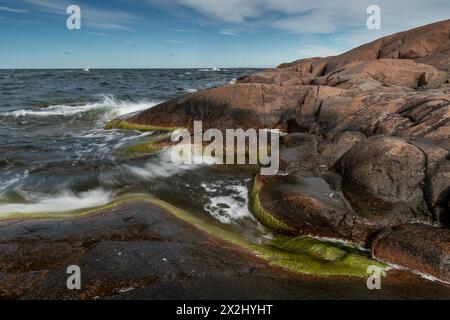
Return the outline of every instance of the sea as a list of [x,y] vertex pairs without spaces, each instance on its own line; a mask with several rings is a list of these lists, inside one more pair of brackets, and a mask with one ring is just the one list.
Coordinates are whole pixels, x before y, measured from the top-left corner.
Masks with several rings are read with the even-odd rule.
[[16,215],[58,214],[102,206],[130,194],[148,194],[170,202],[194,213],[209,217],[221,224],[239,226],[248,231],[248,223],[259,233],[261,227],[248,210],[248,198],[253,172],[245,169],[229,172],[225,170],[216,170],[206,165],[178,165],[173,163],[165,152],[131,157],[124,152],[127,146],[134,145],[158,133],[121,130],[106,130],[105,125],[115,118],[140,112],[170,99],[208,88],[234,83],[238,77],[254,73],[258,69],[143,69],[21,70],[0,70],[0,218]]

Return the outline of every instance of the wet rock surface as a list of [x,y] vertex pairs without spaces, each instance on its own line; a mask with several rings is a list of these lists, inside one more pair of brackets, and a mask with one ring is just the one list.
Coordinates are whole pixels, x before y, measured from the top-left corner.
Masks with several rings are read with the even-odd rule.
[[[383,283],[383,290],[368,290],[364,279],[333,277],[324,278],[294,274],[268,266],[266,262],[244,250],[207,234],[179,219],[164,209],[150,203],[134,201],[87,216],[54,220],[45,219],[4,221],[0,223],[0,297],[4,299],[217,299],[322,299],[363,298],[373,299],[436,298],[441,299],[450,298],[450,289],[404,272],[396,271],[389,272]],[[66,270],[69,265],[78,265],[81,269],[82,290],[68,290],[66,284],[68,276]]]
[[414,224],[393,227],[382,231],[373,242],[372,247],[373,252],[376,257],[394,264],[401,265],[435,277],[444,281],[450,284],[450,229],[446,228],[436,228],[431,226]]
[[280,177],[258,177],[257,182],[260,186],[257,200],[266,211],[285,224],[292,228],[291,232],[299,234],[313,234],[328,237],[351,239],[351,232],[353,224],[353,215],[351,210],[345,201],[342,195],[333,191],[325,180],[317,177],[304,175],[298,173]]

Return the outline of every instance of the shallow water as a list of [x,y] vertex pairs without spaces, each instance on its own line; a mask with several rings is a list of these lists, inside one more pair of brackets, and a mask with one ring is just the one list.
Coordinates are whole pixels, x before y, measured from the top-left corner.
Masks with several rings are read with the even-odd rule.
[[241,225],[243,221],[262,230],[248,210],[248,187],[251,182],[251,171],[240,172],[237,178],[234,174],[219,172],[207,166],[177,166],[163,153],[134,158],[125,157],[120,150],[156,134],[104,129],[106,123],[116,117],[141,111],[174,97],[210,87],[233,83],[237,77],[257,71],[253,69],[179,69],[169,70],[0,70],[0,218],[13,213],[48,213],[73,210],[104,205],[123,193],[140,192],[149,193],[178,204],[195,212],[209,216],[224,224]]

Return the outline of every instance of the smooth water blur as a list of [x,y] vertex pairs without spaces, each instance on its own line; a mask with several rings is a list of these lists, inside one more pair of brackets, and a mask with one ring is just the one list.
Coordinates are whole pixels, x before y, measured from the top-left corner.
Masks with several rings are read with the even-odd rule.
[[104,130],[105,124],[113,118],[147,109],[168,99],[207,88],[232,83],[236,78],[257,71],[252,69],[212,70],[208,69],[140,70],[0,70],[0,217],[13,213],[50,213],[98,206],[108,203],[120,194],[140,192],[152,194],[194,211],[208,215],[224,224],[240,224],[244,221],[261,228],[248,211],[248,187],[251,183],[251,172],[244,170],[232,174],[206,166],[180,166],[173,164],[164,152],[133,159],[125,157],[119,152],[124,146],[147,138],[155,133],[144,133],[132,131]]

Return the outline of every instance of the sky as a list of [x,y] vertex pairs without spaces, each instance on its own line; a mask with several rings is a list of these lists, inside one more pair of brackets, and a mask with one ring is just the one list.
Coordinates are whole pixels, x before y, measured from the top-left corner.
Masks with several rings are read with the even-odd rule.
[[[433,22],[450,18],[450,0],[238,0],[5,0],[0,0],[0,69],[36,68],[149,68],[274,67],[281,63],[308,57],[336,55],[383,36]],[[69,5],[78,5],[81,10],[81,30],[69,30],[66,25],[67,16],[66,10]],[[366,22],[368,17],[367,10],[368,5],[378,5],[381,10],[381,30],[368,30]]]

